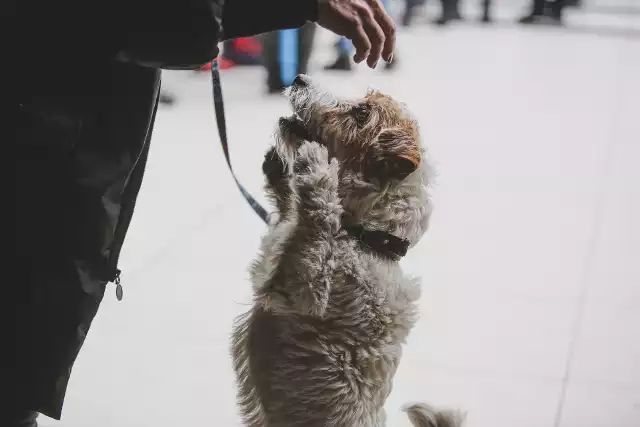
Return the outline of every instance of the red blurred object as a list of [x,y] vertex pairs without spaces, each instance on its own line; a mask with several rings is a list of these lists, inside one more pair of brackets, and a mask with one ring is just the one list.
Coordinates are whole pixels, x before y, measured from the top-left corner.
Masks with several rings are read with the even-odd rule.
[[239,52],[252,56],[258,56],[262,55],[262,46],[260,42],[254,37],[248,37],[244,38],[235,39],[233,43],[235,49]]
[[200,68],[195,71],[210,71],[212,67],[212,62],[210,62],[204,65]]
[[[220,58],[216,59],[219,63],[219,68],[222,70],[231,68],[237,65],[235,62],[230,60],[223,57],[218,57]],[[212,62],[210,62],[197,69],[196,71],[202,72],[206,71],[210,71],[212,67]]]
[[[246,37],[230,41],[225,42],[224,48],[218,59],[221,70],[229,69],[238,65],[255,65],[260,64],[260,58],[263,51],[261,42],[256,37]],[[211,63],[207,63],[196,71],[211,71]]]
[[[237,64],[235,62],[228,59],[224,57],[219,57],[218,60],[220,69],[225,70],[223,69],[228,69],[233,67]],[[209,69],[211,68],[210,66]]]

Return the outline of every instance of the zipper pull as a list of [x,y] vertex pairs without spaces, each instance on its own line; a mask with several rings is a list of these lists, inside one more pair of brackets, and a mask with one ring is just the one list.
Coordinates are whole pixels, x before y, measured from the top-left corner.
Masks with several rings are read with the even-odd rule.
[[123,297],[123,289],[121,284],[121,280],[120,276],[121,272],[120,270],[117,270],[113,281],[115,283],[116,287],[116,297],[118,301],[121,301]]

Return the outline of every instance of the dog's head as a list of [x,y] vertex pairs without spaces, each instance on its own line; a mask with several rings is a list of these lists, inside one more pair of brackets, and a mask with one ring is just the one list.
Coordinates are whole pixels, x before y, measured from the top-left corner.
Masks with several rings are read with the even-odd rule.
[[316,87],[307,76],[300,75],[286,93],[294,111],[294,117],[280,119],[280,142],[290,153],[300,139],[314,140],[327,147],[330,156],[338,159],[340,164],[340,183],[339,190],[345,213],[343,220],[346,225],[361,224],[374,229],[387,231],[414,244],[427,229],[431,208],[427,189],[432,172],[425,151],[421,145],[418,126],[403,106],[388,96],[371,90],[363,99],[355,101],[340,100]]

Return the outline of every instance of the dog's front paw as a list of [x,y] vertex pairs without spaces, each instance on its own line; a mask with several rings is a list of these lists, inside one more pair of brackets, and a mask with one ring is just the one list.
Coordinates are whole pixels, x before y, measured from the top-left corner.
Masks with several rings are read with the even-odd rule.
[[275,186],[280,181],[286,178],[288,174],[287,166],[277,151],[274,145],[266,154],[262,166],[263,172],[268,182],[271,186]]
[[298,149],[294,165],[294,174],[302,174],[311,172],[316,169],[321,168],[327,168],[329,163],[329,157],[327,149],[316,142],[304,141]]
[[305,142],[300,148],[294,164],[293,187],[298,197],[299,202],[302,207],[301,214],[322,211],[322,215],[317,218],[323,218],[332,224],[340,219],[341,211],[338,194],[339,174],[339,163],[334,157],[329,162],[329,156],[326,148],[315,142]]

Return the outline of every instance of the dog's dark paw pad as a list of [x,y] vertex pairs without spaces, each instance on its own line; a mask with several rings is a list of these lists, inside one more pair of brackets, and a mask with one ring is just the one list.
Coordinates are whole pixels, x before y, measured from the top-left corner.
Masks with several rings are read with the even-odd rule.
[[286,165],[282,158],[278,154],[275,147],[272,147],[265,155],[262,167],[264,173],[270,181],[276,181],[283,178],[287,175],[287,170]]

